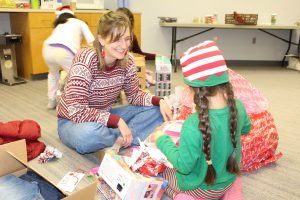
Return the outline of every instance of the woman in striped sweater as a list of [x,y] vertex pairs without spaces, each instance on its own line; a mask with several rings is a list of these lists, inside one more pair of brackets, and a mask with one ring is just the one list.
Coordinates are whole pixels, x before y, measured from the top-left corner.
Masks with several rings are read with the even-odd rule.
[[[98,25],[98,37],[94,44],[94,49],[89,48],[83,49],[75,56],[64,91],[61,97],[60,103],[58,107],[58,133],[62,142],[82,154],[93,152],[113,145],[117,142],[121,146],[126,148],[132,145],[139,145],[138,138],[143,140],[158,126],[165,120],[172,119],[171,111],[165,101],[159,97],[143,91],[138,87],[138,79],[134,59],[128,52],[130,46],[132,41],[133,32],[128,17],[121,13],[113,12],[109,12],[102,16]],[[124,90],[130,105],[116,108],[112,108],[113,103],[117,100],[121,89]]]

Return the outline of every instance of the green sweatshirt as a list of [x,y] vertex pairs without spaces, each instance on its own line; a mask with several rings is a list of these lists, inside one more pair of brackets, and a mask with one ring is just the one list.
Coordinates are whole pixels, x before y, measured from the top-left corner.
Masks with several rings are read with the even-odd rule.
[[[207,185],[204,181],[207,170],[207,165],[205,156],[202,150],[203,144],[202,135],[198,127],[199,122],[198,113],[191,114],[184,122],[180,135],[179,148],[175,145],[171,138],[167,135],[160,136],[156,142],[157,147],[163,152],[176,169],[176,177],[178,181],[178,187],[182,190],[191,190],[196,188],[217,190],[225,187],[232,183],[236,179],[236,175],[227,172],[226,167],[227,160],[233,151],[233,146],[231,141],[229,123],[229,117],[230,113],[228,105],[227,107],[220,109],[209,109],[210,126],[212,130],[211,141],[211,157],[213,165],[216,171],[216,182],[212,185]],[[241,154],[241,148],[240,135],[242,134],[249,133],[251,126],[251,122],[246,112],[244,105],[240,100],[236,100],[236,103],[238,111],[238,124],[236,134],[238,143],[237,148],[237,155],[238,161],[240,164]]]

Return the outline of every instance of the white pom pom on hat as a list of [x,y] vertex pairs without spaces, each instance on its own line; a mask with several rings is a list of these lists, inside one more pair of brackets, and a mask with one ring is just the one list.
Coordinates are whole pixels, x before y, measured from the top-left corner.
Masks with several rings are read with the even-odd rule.
[[69,5],[65,5],[65,6],[58,7],[55,12],[55,13],[57,17],[64,13],[68,13],[74,15],[74,12],[72,11],[70,6]]
[[221,52],[214,41],[207,40],[207,41],[202,42],[195,46],[190,48],[181,56],[180,61],[182,68],[184,82],[189,85],[194,87],[213,86],[228,82],[229,82],[228,69],[224,58],[221,53]]

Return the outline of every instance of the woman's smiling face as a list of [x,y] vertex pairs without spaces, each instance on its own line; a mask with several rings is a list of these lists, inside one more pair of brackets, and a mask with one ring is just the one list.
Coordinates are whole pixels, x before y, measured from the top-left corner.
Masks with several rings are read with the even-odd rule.
[[106,64],[109,64],[113,62],[118,59],[123,59],[125,55],[126,55],[131,44],[131,36],[130,32],[128,28],[126,28],[125,32],[124,29],[120,32],[123,34],[118,33],[121,35],[116,39],[110,37],[112,36],[109,36],[103,39],[100,35],[98,38],[99,42],[101,43],[104,48],[105,54],[105,55],[104,59]]

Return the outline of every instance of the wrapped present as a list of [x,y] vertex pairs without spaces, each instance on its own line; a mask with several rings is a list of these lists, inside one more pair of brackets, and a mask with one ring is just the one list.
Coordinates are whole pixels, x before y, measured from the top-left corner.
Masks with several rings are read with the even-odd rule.
[[281,156],[282,158],[282,153],[280,152],[276,154],[276,150],[278,145],[278,141],[279,139],[278,134],[273,117],[267,110],[263,112],[249,115],[252,123],[252,126],[249,134],[242,135],[241,140],[242,148],[241,171],[252,171],[267,165],[268,164],[277,161]]
[[179,120],[185,120],[191,113],[192,115],[192,109],[191,107],[183,106],[182,106],[180,110],[179,114],[176,119]]
[[166,165],[170,167],[172,167],[163,153],[158,149],[154,147],[146,146],[145,143],[140,141],[140,146],[134,147],[127,154],[130,158],[126,162],[132,171],[137,171],[143,174],[144,175],[152,176],[156,176],[159,174],[157,173],[162,173],[166,167]]
[[159,174],[157,173],[162,173],[166,167],[163,163],[155,161],[148,153],[143,152],[138,159],[131,167],[132,170],[134,171],[138,171],[143,174],[146,175],[152,176],[156,176]]
[[264,111],[267,110],[268,106],[268,100],[263,96],[261,92],[257,89],[246,79],[239,74],[232,70],[228,69],[230,81],[232,85],[234,93],[236,98],[240,99],[243,103],[245,107],[248,114],[251,113],[259,113]]

